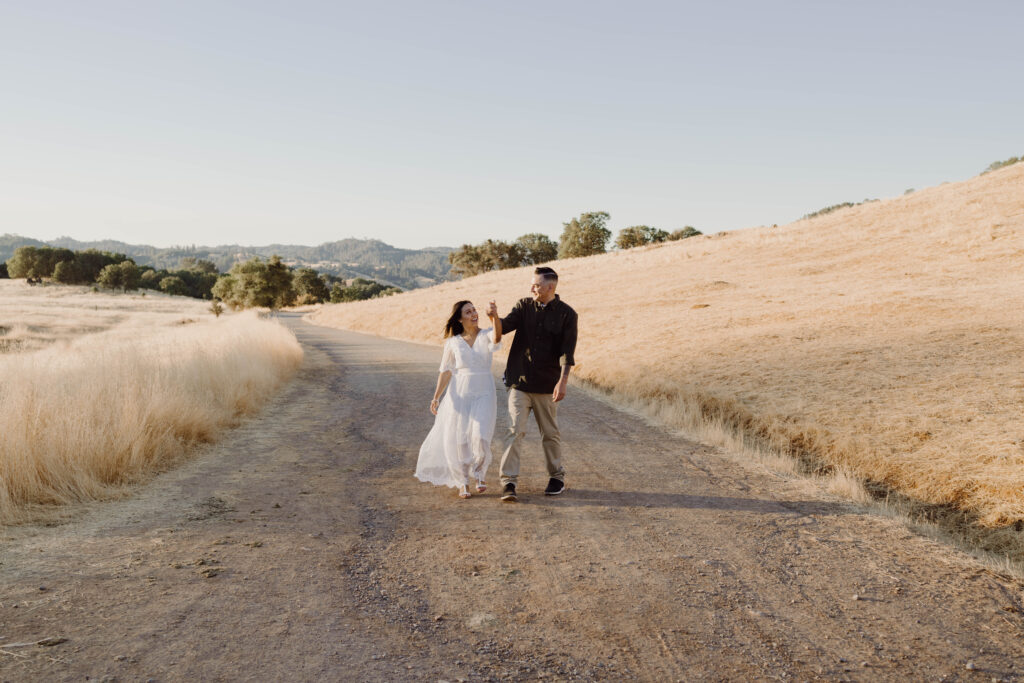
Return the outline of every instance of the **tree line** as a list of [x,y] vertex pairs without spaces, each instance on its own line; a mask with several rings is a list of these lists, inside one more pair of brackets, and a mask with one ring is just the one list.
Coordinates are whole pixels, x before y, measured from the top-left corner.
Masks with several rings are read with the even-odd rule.
[[[605,253],[613,233],[606,227],[611,214],[605,212],[587,212],[563,224],[563,231],[558,243],[541,233],[532,233],[524,235],[511,242],[489,239],[477,245],[465,244],[448,255],[452,273],[463,278],[495,270],[540,264],[557,259],[573,258]],[[692,226],[669,232],[644,225],[638,225],[621,229],[613,244],[619,249],[627,249],[648,244],[683,239],[703,234]]]
[[90,249],[82,251],[51,247],[22,246],[18,248],[10,259],[0,264],[0,277],[24,278],[30,283],[42,282],[44,278],[63,284],[86,285],[126,291],[145,289],[194,298],[221,301],[232,308],[267,307],[275,309],[298,304],[353,301],[398,293],[400,289],[360,277],[350,281],[309,268],[291,269],[276,254],[265,261],[257,257],[233,265],[227,273],[220,273],[214,262],[189,256],[182,258],[177,269],[157,269],[150,266],[140,266],[124,254]]
[[233,308],[264,307],[275,309],[296,305],[316,304],[325,302],[338,303],[368,299],[400,293],[401,289],[389,286],[364,278],[356,278],[350,281],[306,267],[293,271],[278,256],[274,255],[264,262],[258,257],[233,265],[227,274],[218,279],[213,288],[213,296]]

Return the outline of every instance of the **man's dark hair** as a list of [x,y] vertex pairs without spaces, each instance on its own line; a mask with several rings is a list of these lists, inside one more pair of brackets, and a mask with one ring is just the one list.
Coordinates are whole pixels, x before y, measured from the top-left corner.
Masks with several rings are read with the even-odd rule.
[[558,276],[555,270],[549,267],[544,266],[540,266],[535,269],[535,275],[541,275],[547,280],[558,282]]

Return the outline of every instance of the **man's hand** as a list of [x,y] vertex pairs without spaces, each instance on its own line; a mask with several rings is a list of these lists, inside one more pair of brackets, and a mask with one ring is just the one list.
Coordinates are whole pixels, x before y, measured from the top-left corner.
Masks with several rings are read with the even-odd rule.
[[552,393],[553,402],[557,403],[565,398],[566,394],[567,387],[567,383],[566,379],[562,379],[564,380],[559,381]]
[[487,314],[489,318],[494,318],[498,317],[498,313],[497,308],[495,301],[490,301],[487,310]]

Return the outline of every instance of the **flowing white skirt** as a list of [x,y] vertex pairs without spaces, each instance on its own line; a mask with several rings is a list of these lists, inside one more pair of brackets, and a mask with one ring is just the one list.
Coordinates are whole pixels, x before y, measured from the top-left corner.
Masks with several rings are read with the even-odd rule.
[[452,487],[468,486],[471,478],[483,480],[492,458],[490,445],[494,433],[496,417],[496,397],[493,377],[489,371],[473,371],[459,370],[454,373],[446,394],[440,403],[434,424],[420,448],[415,475],[421,481]]

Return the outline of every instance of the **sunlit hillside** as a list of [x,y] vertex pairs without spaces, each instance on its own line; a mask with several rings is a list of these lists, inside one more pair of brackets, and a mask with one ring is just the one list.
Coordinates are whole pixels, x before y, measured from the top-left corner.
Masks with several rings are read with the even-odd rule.
[[[920,501],[951,506],[989,528],[1024,522],[1024,163],[961,182],[949,183],[890,200],[868,203],[775,228],[757,228],[554,263],[561,276],[560,295],[581,314],[576,375],[629,400],[644,402],[665,421],[685,427],[697,420],[718,421],[804,460],[842,469]],[[313,322],[417,341],[440,343],[441,326],[454,300],[467,297],[480,305],[493,298],[506,313],[515,299],[528,295],[529,269],[492,273],[386,299],[329,306],[311,315]]]

